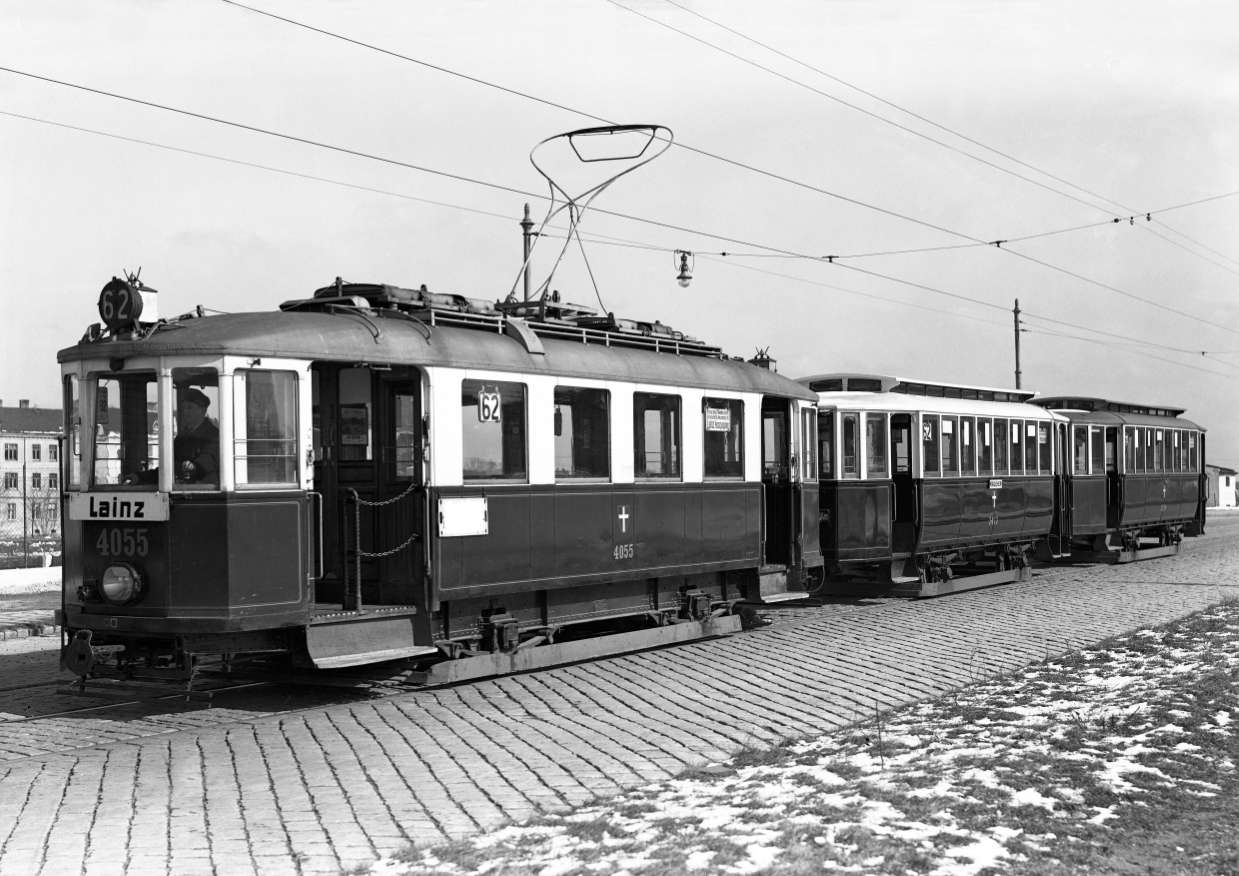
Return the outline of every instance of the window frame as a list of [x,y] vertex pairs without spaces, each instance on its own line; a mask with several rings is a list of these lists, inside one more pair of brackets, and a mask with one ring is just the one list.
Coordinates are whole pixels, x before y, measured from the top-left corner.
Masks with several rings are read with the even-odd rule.
[[[893,478],[893,464],[889,422],[889,414],[884,412],[864,412],[862,418],[863,427],[862,431],[864,447],[864,480],[887,480]],[[878,423],[878,432],[882,441],[882,468],[875,475],[870,457],[869,426],[871,419],[876,419]]]
[[975,441],[977,453],[977,467],[976,472],[979,477],[989,477],[993,475],[994,469],[994,433],[992,417],[975,417],[976,426]]
[[803,406],[801,410],[801,477],[803,481],[814,482],[819,480],[818,463],[817,411],[814,406]]
[[[702,477],[703,481],[744,481],[746,477],[747,441],[746,405],[745,399],[703,395],[701,405],[701,427]],[[728,463],[724,460],[722,465],[738,469],[735,473],[710,473],[711,456],[706,443],[710,433],[707,429],[706,409],[712,406],[716,408],[724,406],[731,412],[731,427],[725,434],[720,430],[715,434],[735,435],[737,460],[733,463]],[[724,450],[727,445],[724,438]]]
[[977,418],[973,416],[960,416],[959,453],[960,477],[976,477],[978,472],[977,433],[976,426]]
[[[836,472],[836,443],[835,427],[836,419],[834,410],[817,410],[817,428],[819,480],[835,480],[838,476]],[[828,452],[823,452],[822,447],[826,447]]]
[[[232,453],[228,463],[232,468],[232,483],[237,491],[283,490],[300,488],[301,482],[302,437],[301,430],[301,374],[293,368],[271,367],[236,368],[230,376],[233,381],[232,403],[233,407],[231,445]],[[287,374],[292,376],[292,415],[291,438],[251,438],[248,433],[248,377],[250,373]],[[249,441],[292,441],[291,468],[294,477],[289,481],[251,481],[248,469],[249,452],[243,455],[239,452],[244,444],[247,452]],[[244,481],[240,473],[243,460],[246,470]],[[226,463],[221,456],[221,468]]]
[[[1008,437],[1009,443],[1008,458],[1009,472],[1011,476],[1023,476],[1025,472],[1024,426],[1025,420],[1021,418],[1008,418]],[[1018,460],[1018,470],[1015,464]]]
[[940,476],[944,478],[952,477],[956,478],[960,476],[960,442],[959,423],[960,417],[956,415],[943,415],[939,418],[941,423],[940,442],[941,465]]
[[[530,388],[527,382],[519,380],[506,380],[494,378],[476,378],[464,377],[461,382],[458,396],[461,406],[461,477],[463,486],[477,486],[526,485],[530,483],[531,466],[529,433],[530,413]],[[523,470],[520,476],[495,476],[491,475],[470,477],[466,466],[464,421],[466,411],[471,407],[464,404],[464,395],[467,384],[478,384],[475,396],[486,386],[493,386],[497,387],[501,384],[521,388]],[[500,442],[500,451],[502,455],[504,436],[502,432],[506,419],[502,413],[503,404],[501,399]]]
[[[683,396],[677,393],[666,393],[639,391],[634,391],[632,403],[633,413],[633,470],[635,482],[667,482],[684,481],[683,437]],[[676,470],[673,474],[652,474],[640,471],[639,462],[645,454],[640,448],[640,439],[644,433],[644,425],[643,414],[651,410],[662,410],[658,408],[641,408],[638,403],[638,397],[665,399],[675,399],[675,426],[674,443]]]
[[941,470],[941,442],[940,419],[939,415],[922,413],[920,417],[920,440],[922,463],[922,477],[927,478],[931,476],[939,478],[943,476]]
[[[612,405],[611,391],[605,387],[585,386],[567,383],[557,383],[552,390],[552,437],[553,441],[552,456],[552,472],[555,483],[607,483],[613,480],[614,458],[612,443]],[[569,392],[596,393],[602,398],[605,417],[605,421],[601,434],[606,446],[602,457],[605,461],[606,474],[602,475],[594,474],[583,475],[569,474],[560,474],[558,467],[558,451],[557,440],[563,436],[554,434],[554,418],[558,413],[562,418],[562,413],[559,409],[561,405],[571,406],[570,402],[562,401],[558,398],[559,394]],[[576,467],[575,451],[576,444],[574,431],[574,440],[569,450],[573,453],[572,466]]]
[[[841,459],[842,463],[840,475],[840,480],[858,480],[862,478],[863,438],[861,434],[862,417],[859,411],[841,412],[840,421],[840,443],[842,447]],[[853,470],[849,473],[847,459],[847,430],[849,422],[853,425],[853,439],[852,466]]]

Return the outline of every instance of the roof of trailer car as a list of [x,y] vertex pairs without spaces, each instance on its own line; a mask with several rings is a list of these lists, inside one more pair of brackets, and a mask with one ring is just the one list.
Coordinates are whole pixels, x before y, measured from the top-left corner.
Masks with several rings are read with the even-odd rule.
[[920,412],[932,414],[1002,417],[1043,420],[1060,419],[1059,412],[1051,411],[1026,403],[916,396],[898,393],[842,392],[823,392],[817,394],[819,407],[828,407],[846,411],[903,412]]
[[[1083,396],[1060,396],[1038,399],[1035,403],[1064,416],[1071,421],[1095,424],[1145,426],[1159,428],[1188,428],[1203,431],[1208,431],[1194,422],[1182,418],[1185,409],[1170,406],[1130,403]],[[1165,413],[1145,413],[1145,411],[1161,411]]]
[[419,365],[553,375],[777,395],[816,401],[817,394],[783,376],[740,360],[698,355],[685,355],[539,336],[545,355],[530,353],[520,341],[494,330],[425,324],[416,320],[357,315],[276,311],[217,315],[185,319],[168,324],[144,339],[85,340],[58,353],[58,362],[145,356],[226,355],[365,363],[375,365]]
[[[895,412],[918,412],[961,415],[1015,417],[1027,419],[1050,420],[1058,418],[1057,414],[1027,403],[1036,393],[1030,391],[962,385],[911,379],[888,375],[837,372],[800,378],[796,381],[806,386],[848,382],[846,391],[822,390],[816,392],[820,407],[831,407],[846,410]],[[1016,396],[1020,398],[1000,401],[989,399],[950,397],[905,391],[909,387],[921,390],[955,391]],[[861,382],[866,389],[853,389],[854,382]]]

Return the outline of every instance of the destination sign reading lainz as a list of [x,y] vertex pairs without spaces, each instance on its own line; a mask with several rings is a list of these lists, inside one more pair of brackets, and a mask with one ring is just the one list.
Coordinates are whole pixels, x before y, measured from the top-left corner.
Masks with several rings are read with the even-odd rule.
[[169,503],[167,494],[155,492],[127,493],[78,493],[69,495],[69,519],[74,520],[126,520],[165,521],[169,519]]

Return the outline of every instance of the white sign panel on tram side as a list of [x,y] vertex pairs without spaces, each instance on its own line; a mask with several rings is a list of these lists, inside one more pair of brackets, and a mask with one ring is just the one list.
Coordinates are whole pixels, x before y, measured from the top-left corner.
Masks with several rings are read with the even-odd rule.
[[169,499],[167,494],[155,492],[129,492],[125,493],[70,493],[69,498],[69,519],[81,521],[88,520],[122,520],[165,521],[169,519]]

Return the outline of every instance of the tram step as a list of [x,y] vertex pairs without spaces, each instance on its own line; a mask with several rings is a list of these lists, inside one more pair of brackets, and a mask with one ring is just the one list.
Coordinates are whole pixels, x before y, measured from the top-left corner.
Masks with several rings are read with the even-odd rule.
[[407,658],[433,655],[439,653],[438,648],[431,646],[416,646],[381,649],[353,654],[343,654],[331,657],[319,658],[314,659],[315,667],[319,669],[334,669]]

